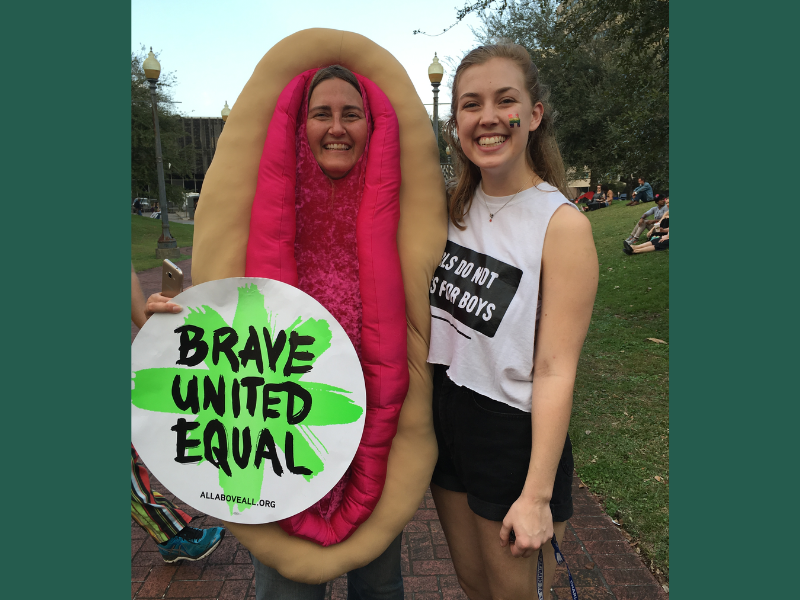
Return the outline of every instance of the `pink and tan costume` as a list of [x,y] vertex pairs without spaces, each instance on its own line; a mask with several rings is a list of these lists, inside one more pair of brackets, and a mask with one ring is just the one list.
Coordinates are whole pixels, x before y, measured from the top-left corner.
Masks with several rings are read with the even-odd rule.
[[[249,525],[226,523],[228,528],[259,560],[293,581],[317,584],[364,565],[382,553],[415,512],[428,485],[437,454],[431,416],[431,375],[426,362],[430,332],[429,283],[442,254],[448,229],[443,185],[431,123],[403,67],[387,52],[360,34],[313,28],[283,39],[265,55],[232,109],[206,179],[196,213],[192,276],[195,282],[246,275],[272,278],[295,285],[316,298],[340,321],[359,352],[367,388],[367,414],[362,442],[346,476],[321,502],[279,524]],[[304,128],[308,84],[317,68],[338,63],[357,73],[371,129],[367,149],[347,177],[333,182],[322,174],[308,147]]]

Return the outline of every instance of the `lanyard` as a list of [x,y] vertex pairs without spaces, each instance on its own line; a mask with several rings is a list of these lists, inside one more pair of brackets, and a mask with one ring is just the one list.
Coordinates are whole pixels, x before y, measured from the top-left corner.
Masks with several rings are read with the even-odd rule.
[[[557,564],[564,564],[567,570],[569,579],[569,583],[573,600],[578,600],[577,591],[570,570],[558,546],[555,535],[552,536],[551,543],[554,549],[555,557]],[[537,591],[539,600],[543,600],[543,577],[544,573],[543,558],[544,546],[539,550],[537,569]]]

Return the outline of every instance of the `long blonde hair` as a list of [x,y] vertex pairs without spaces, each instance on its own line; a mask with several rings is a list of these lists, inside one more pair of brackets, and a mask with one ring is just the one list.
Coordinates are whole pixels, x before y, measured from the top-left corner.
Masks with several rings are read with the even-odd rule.
[[525,78],[525,84],[533,105],[540,101],[544,108],[541,123],[535,131],[529,132],[526,153],[526,163],[539,177],[559,190],[564,196],[569,197],[564,166],[555,135],[553,110],[549,103],[549,90],[540,82],[538,70],[526,49],[518,44],[496,44],[481,46],[471,51],[463,58],[456,71],[452,89],[451,114],[444,126],[444,135],[455,156],[455,170],[458,181],[449,199],[448,206],[450,219],[457,228],[464,230],[463,219],[470,209],[473,197],[481,178],[480,169],[468,159],[461,146],[457,136],[457,89],[461,76],[468,67],[482,64],[493,58],[504,58],[514,61],[520,68]]

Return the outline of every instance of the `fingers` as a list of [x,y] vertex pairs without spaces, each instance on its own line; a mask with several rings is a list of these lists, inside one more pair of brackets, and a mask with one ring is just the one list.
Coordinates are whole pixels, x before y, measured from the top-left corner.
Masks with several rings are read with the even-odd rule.
[[536,554],[543,545],[547,543],[552,536],[552,527],[541,529],[535,532],[527,533],[520,533],[525,530],[524,527],[516,528],[513,519],[506,518],[502,523],[500,531],[501,547],[509,546],[509,550],[514,558],[527,558]]
[[516,558],[526,558],[526,552],[533,552],[528,549],[522,548],[519,544],[519,542],[514,542],[516,543],[511,544],[510,549],[512,555]]
[[534,555],[535,552],[538,552],[538,549],[534,550],[535,549],[528,548],[519,555],[517,556],[520,558],[528,558]]
[[182,311],[182,307],[180,305],[169,302],[167,303],[152,304],[148,303],[146,311],[147,310],[152,313],[177,313]]
[[513,543],[510,544],[510,551],[512,555],[517,558],[527,558],[532,556],[537,553],[544,543],[536,538],[531,536],[525,536],[519,535]]
[[509,538],[511,530],[511,525],[506,523],[506,521],[503,521],[500,532],[501,547],[505,547],[509,542]]
[[159,292],[150,296],[147,301],[145,307],[145,314],[147,318],[156,313],[180,313],[183,309],[181,306],[171,301],[171,299],[160,294]]
[[509,546],[509,549],[512,555],[517,558],[526,558],[532,556],[544,543],[535,536],[524,534],[518,534],[513,528],[513,523],[509,520],[504,520],[501,527],[500,532],[501,547]]

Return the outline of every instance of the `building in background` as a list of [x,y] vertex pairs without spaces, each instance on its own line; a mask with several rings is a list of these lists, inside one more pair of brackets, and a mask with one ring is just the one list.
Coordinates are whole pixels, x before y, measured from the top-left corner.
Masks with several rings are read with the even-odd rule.
[[584,165],[583,171],[579,173],[573,168],[567,170],[566,176],[568,180],[567,185],[573,196],[569,199],[574,199],[588,191],[591,184],[590,177],[591,171]]
[[186,136],[178,141],[183,148],[187,142],[193,144],[195,152],[195,166],[191,178],[173,177],[167,169],[168,184],[180,186],[187,192],[200,192],[204,178],[213,159],[217,146],[217,142],[222,131],[223,121],[220,117],[182,117],[183,126]]

